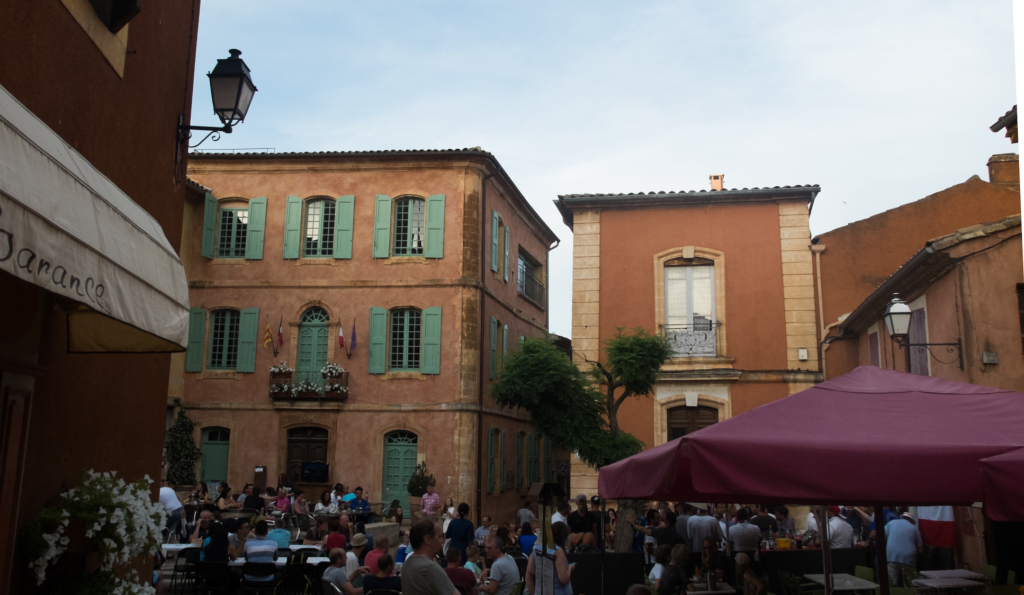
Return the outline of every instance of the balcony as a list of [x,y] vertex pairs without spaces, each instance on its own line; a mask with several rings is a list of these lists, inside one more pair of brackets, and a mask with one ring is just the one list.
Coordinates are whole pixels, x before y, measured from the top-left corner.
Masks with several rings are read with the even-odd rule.
[[[348,396],[349,375],[347,371],[335,378],[324,378],[318,371],[298,371],[287,373],[271,374],[269,393],[271,399],[275,401],[319,401],[344,402]],[[325,386],[331,389],[325,391]]]
[[535,275],[521,267],[519,270],[518,281],[518,292],[525,297],[543,309],[546,303],[546,290],[545,286]]
[[719,342],[721,322],[712,323],[709,319],[704,321],[698,321],[693,325],[659,325],[660,332],[667,337],[673,352],[672,358],[700,357],[714,357],[720,354]]

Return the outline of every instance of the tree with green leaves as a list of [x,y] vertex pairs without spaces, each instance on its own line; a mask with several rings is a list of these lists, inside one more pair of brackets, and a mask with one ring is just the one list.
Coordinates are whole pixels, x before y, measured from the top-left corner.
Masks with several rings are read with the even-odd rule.
[[189,418],[180,399],[175,399],[175,403],[179,408],[174,423],[168,433],[167,441],[165,445],[167,468],[167,481],[173,485],[193,485],[195,481],[195,465],[202,454],[201,449],[196,446],[193,434],[194,429],[198,423]]
[[525,410],[531,416],[534,427],[561,447],[575,453],[586,463],[598,468],[640,452],[643,444],[632,435],[610,429],[605,419],[605,398],[592,384],[589,377],[547,338],[525,338],[505,362],[499,380],[491,388],[491,396],[501,406]]
[[[605,350],[606,362],[584,360],[592,365],[591,374],[596,383],[605,386],[605,408],[607,412],[609,429],[614,433],[620,432],[617,417],[618,409],[627,398],[647,396],[652,393],[657,382],[660,369],[671,355],[672,350],[667,338],[663,335],[651,333],[643,327],[637,327],[628,335],[623,328],[618,328],[615,335],[605,342]],[[622,388],[621,394],[616,397],[616,392]]]

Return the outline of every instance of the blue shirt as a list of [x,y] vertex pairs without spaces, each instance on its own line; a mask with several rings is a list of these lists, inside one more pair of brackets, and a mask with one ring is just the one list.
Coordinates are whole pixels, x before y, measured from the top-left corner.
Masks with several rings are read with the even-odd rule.
[[917,548],[923,547],[922,537],[917,527],[905,519],[901,518],[888,523],[885,527],[887,561],[901,563],[909,566],[916,567]]
[[350,504],[352,509],[365,511],[369,512],[371,509],[370,504],[366,499],[356,499],[352,500]]
[[278,548],[285,549],[289,548],[291,537],[290,532],[284,529],[277,528],[279,529],[274,529],[268,532],[267,539],[275,543]]
[[[891,521],[892,521],[898,518],[889,508],[883,508],[884,521],[887,526]],[[871,518],[871,522],[869,526],[869,530],[874,531],[875,529],[874,515],[872,514]]]
[[[644,540],[645,534],[639,531],[635,531],[632,547],[633,553],[644,553]],[[644,517],[639,517],[636,524],[646,527],[648,523]]]
[[529,556],[537,539],[537,535],[524,535],[520,537],[519,541],[521,549],[524,555]]

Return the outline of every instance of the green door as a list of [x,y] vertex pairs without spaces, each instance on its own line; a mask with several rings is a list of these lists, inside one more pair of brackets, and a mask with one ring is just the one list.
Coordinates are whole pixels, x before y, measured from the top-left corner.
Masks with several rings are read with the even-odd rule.
[[[385,438],[384,467],[384,501],[389,504],[393,499],[399,499],[405,518],[411,518],[409,503],[408,482],[415,469],[417,462],[417,444],[418,438],[416,434],[404,431],[399,431],[388,434]],[[413,496],[422,496],[421,493]]]
[[230,430],[220,427],[203,428],[202,435],[201,478],[202,482],[218,482],[227,480]]
[[328,313],[320,307],[313,307],[304,312],[301,318],[299,340],[297,382],[308,381],[318,384],[323,389],[323,378],[320,371],[327,362],[328,336]]

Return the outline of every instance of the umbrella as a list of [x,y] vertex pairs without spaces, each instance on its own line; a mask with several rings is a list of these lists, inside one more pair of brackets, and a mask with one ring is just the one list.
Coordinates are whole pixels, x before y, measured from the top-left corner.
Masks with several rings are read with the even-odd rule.
[[1024,466],[1024,394],[865,366],[834,379],[600,469],[599,492],[602,498],[662,499],[726,501],[772,500],[820,504],[849,503],[880,507],[887,504],[945,505],[993,500],[1003,520],[1024,520],[1024,473],[1014,472]]

